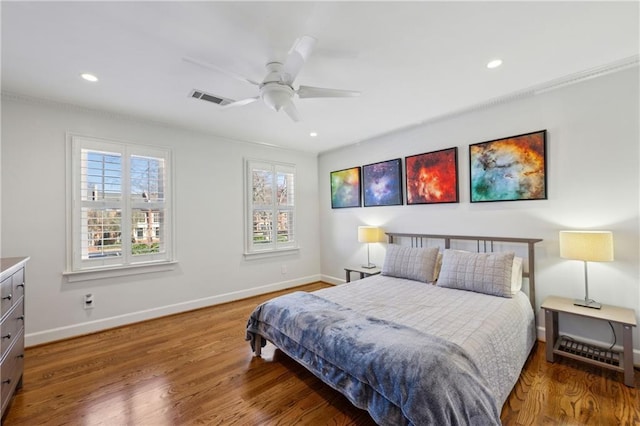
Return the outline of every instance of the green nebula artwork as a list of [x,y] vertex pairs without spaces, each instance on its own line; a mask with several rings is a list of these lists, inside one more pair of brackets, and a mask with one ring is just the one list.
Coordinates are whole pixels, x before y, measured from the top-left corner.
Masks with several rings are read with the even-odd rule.
[[330,173],[331,187],[331,204],[332,208],[336,208],[361,207],[361,184],[360,179],[361,171],[360,167],[354,167],[352,168],[336,171]]

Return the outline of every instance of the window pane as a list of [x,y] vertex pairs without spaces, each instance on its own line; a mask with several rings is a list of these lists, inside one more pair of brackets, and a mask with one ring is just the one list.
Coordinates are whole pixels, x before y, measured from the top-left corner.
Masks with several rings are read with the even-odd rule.
[[161,237],[163,234],[162,229],[164,226],[164,213],[162,210],[144,209],[132,209],[132,247],[131,251],[132,255],[140,255],[164,252],[164,242]]
[[285,206],[294,206],[294,177],[293,173],[288,173],[278,172],[277,177],[277,183],[278,187],[277,189],[278,205]]
[[122,169],[121,155],[117,153],[102,152],[83,149],[81,152],[81,200],[120,200],[122,192],[122,183],[121,179]]
[[253,252],[265,252],[291,249],[296,247],[294,236],[294,224],[295,196],[294,192],[295,174],[295,165],[255,160],[246,160],[246,169],[248,173],[246,183],[246,203],[248,210],[246,227],[248,236],[245,248],[248,256]]
[[70,246],[68,264],[71,271],[96,270],[118,266],[140,265],[149,262],[171,261],[173,255],[172,226],[168,221],[173,217],[171,210],[171,184],[168,180],[171,175],[171,151],[160,147],[140,146],[74,135],[70,141],[69,160],[70,170],[68,182],[73,191],[73,196],[69,197],[71,216],[68,236]]
[[292,211],[279,211],[278,213],[277,236],[277,240],[279,243],[288,242],[294,242],[294,215]]
[[271,211],[261,210],[254,210],[253,215],[253,245],[267,244],[272,243],[272,219],[273,215]]
[[131,199],[135,201],[164,201],[164,159],[147,157],[132,156],[130,160],[130,169]]
[[272,204],[273,178],[273,173],[269,170],[252,169],[253,200],[253,205],[264,206]]
[[118,209],[100,209],[82,208],[82,222],[84,225],[81,232],[84,243],[82,253],[82,259],[116,256],[121,256],[122,252],[121,227],[121,211]]

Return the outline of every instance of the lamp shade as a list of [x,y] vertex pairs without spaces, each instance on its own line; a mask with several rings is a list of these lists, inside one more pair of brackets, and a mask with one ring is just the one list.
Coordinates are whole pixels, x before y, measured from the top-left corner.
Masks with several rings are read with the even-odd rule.
[[612,232],[608,231],[559,231],[560,258],[588,261],[614,261],[613,250],[613,239]]
[[380,228],[373,226],[358,226],[358,241],[362,243],[374,243],[380,241],[379,232]]

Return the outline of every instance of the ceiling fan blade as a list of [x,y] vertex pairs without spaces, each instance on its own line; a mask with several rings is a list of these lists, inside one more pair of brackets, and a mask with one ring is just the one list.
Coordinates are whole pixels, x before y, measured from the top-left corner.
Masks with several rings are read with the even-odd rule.
[[248,98],[236,101],[230,103],[225,105],[221,105],[220,108],[224,109],[246,105],[254,102],[260,99],[259,95],[256,97]]
[[314,49],[317,40],[310,36],[306,35],[297,39],[288,54],[283,66],[283,71],[286,77],[284,82],[291,84],[293,82],[299,73],[302,67]]
[[221,73],[238,80],[258,86],[262,83],[260,83],[230,71],[224,69],[212,64],[194,58],[188,57],[183,57],[182,60],[189,63]]
[[298,122],[300,121],[300,117],[296,108],[294,104],[290,99],[283,107],[284,110],[294,122]]
[[361,93],[358,91],[335,89],[323,88],[308,86],[300,86],[296,92],[300,98],[310,98],[333,97],[355,97],[360,96]]

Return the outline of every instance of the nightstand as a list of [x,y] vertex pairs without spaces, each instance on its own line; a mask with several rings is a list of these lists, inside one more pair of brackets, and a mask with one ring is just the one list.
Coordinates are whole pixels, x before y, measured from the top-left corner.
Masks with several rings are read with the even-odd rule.
[[381,273],[381,268],[376,267],[372,268],[365,268],[361,266],[356,267],[350,266],[352,267],[345,267],[346,275],[346,281],[347,283],[351,281],[351,272],[356,272],[360,274],[360,279],[362,279],[369,276],[376,275]]
[[[596,309],[573,305],[573,299],[554,296],[548,296],[540,307],[545,310],[546,348],[546,360],[553,363],[555,355],[561,356],[585,362],[624,373],[624,384],[630,387],[634,387],[633,346],[632,341],[632,330],[637,324],[634,310],[610,305],[602,305],[602,309]],[[567,337],[559,336],[558,331],[558,317],[559,313],[579,316],[621,324],[623,329],[622,352],[581,342]]]

